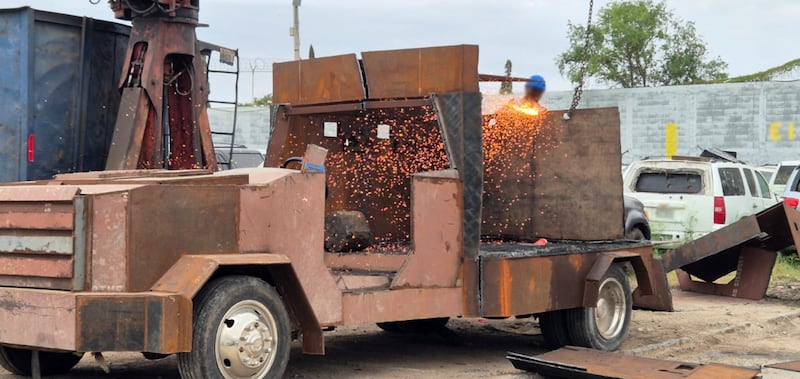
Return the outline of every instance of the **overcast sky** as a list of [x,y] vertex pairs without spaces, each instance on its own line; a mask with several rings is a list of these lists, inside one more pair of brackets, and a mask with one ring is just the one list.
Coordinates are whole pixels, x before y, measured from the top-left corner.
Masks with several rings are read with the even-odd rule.
[[[551,90],[565,90],[572,86],[559,75],[554,59],[567,48],[566,25],[568,20],[584,24],[589,0],[304,0],[300,10],[301,22],[301,55],[306,58],[309,44],[313,44],[317,57],[363,51],[466,43],[481,45],[480,68],[482,73],[502,73],[505,59],[514,61],[514,75],[523,76],[539,73],[545,76]],[[756,72],[800,57],[794,38],[800,17],[800,0],[667,0],[668,5],[680,18],[696,22],[698,31],[707,42],[713,54],[728,62],[732,76]],[[249,64],[252,60],[267,70],[273,61],[290,60],[293,56],[293,42],[289,34],[292,18],[291,0],[201,0],[201,21],[211,26],[199,31],[199,38],[222,45],[239,48],[243,61],[243,81],[240,93],[245,101],[251,96]],[[38,9],[111,20],[113,16],[105,1],[93,6],[88,0],[1,0],[2,7],[31,6]],[[255,73],[255,95],[271,93],[271,72]],[[607,0],[596,0],[597,7],[607,4]]]

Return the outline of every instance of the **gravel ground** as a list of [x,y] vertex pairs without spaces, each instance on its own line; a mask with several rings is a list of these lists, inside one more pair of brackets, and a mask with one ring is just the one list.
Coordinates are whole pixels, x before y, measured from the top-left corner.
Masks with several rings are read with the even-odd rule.
[[[450,322],[448,331],[436,334],[399,335],[386,333],[375,327],[341,328],[327,334],[327,355],[323,357],[303,356],[298,345],[294,347],[286,378],[529,378],[533,377],[514,369],[503,357],[507,351],[535,355],[546,351],[536,323],[533,319],[490,321],[479,319],[455,319]],[[714,362],[753,367],[769,363],[800,359],[800,301],[795,300],[800,283],[774,285],[769,297],[761,301],[749,301],[692,294],[674,291],[675,313],[635,311],[629,336],[622,349],[624,353],[697,363]],[[175,358],[171,357],[158,361],[146,361],[138,354],[106,354],[112,373],[106,375],[88,355],[69,375],[52,378],[179,378]],[[0,374],[1,379],[18,378],[9,374]]]

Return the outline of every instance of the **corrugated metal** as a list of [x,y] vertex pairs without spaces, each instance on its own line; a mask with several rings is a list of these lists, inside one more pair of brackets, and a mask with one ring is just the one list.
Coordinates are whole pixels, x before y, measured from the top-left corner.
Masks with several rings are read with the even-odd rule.
[[[119,102],[119,94],[116,88],[125,54],[129,32],[129,26],[83,18],[34,10],[27,8],[0,9],[0,122],[0,181],[48,179],[57,173],[103,169]],[[35,136],[33,163],[28,160],[28,145],[30,135]]]

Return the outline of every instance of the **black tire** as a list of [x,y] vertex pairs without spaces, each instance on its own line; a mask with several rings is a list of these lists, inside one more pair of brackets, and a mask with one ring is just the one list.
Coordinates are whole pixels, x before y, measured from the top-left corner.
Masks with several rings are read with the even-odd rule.
[[645,241],[647,238],[645,234],[640,228],[636,227],[626,233],[625,238],[629,240]]
[[566,316],[566,311],[560,310],[547,312],[538,315],[540,329],[547,346],[551,348],[559,348],[571,344]]
[[445,317],[441,318],[435,318],[414,320],[377,323],[376,325],[383,330],[390,333],[425,333],[436,332],[444,329],[449,321],[449,317]]
[[[194,299],[192,352],[178,354],[179,371],[183,379],[208,379],[245,377],[254,379],[281,378],[288,364],[291,341],[291,322],[285,306],[280,296],[274,287],[260,279],[248,276],[226,276],[209,282]],[[219,349],[220,342],[217,338],[229,341],[236,341],[235,345],[231,343],[225,344],[230,349]],[[251,363],[258,367],[247,366]]]
[[[627,335],[630,324],[632,312],[632,299],[630,285],[622,267],[618,264],[613,264],[606,273],[601,281],[597,308],[582,308],[567,310],[567,322],[570,339],[572,344],[604,351],[613,351],[619,348]],[[607,322],[602,319],[599,324],[595,316],[598,309],[606,315],[610,315]],[[624,304],[618,303],[624,300]]]
[[[83,353],[71,353],[51,352],[39,351],[39,357],[40,367],[42,375],[57,375],[67,373],[82,359]],[[32,367],[31,363],[32,357],[32,350],[15,348],[4,346],[0,346],[0,366],[13,374],[25,376],[31,376],[32,372]]]

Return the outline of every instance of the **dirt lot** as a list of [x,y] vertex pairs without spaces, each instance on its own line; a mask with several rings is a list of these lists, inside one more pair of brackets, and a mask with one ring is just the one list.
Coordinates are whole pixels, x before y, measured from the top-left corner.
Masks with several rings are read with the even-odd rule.
[[[327,357],[303,356],[295,345],[286,378],[505,378],[522,379],[532,377],[515,370],[504,358],[505,351],[533,354],[546,352],[535,321],[529,319],[498,321],[488,321],[480,319],[452,319],[447,332],[431,335],[403,335],[387,334],[372,326],[357,328],[342,328],[327,334]],[[697,295],[676,291],[674,297],[677,312],[673,313],[638,311],[634,313],[632,329],[622,350],[630,354],[702,363],[711,361],[753,367],[768,363],[800,359],[800,287],[800,283],[781,283],[770,289],[770,298],[757,302]],[[137,354],[106,354],[106,360],[110,363],[111,375],[103,373],[91,357],[86,357],[71,374],[62,378],[178,378],[175,357],[158,361],[145,361]],[[9,374],[0,374],[1,379],[17,378]]]

